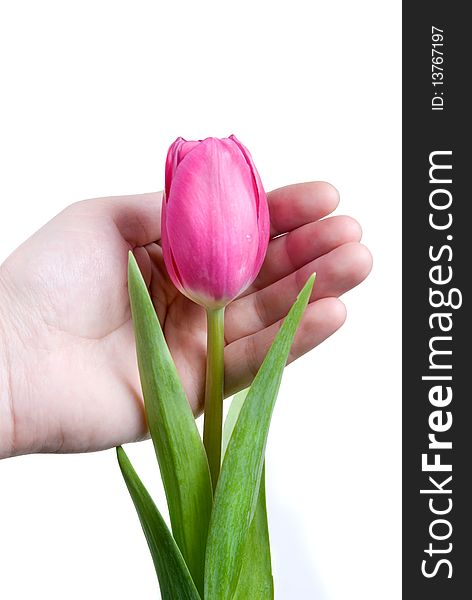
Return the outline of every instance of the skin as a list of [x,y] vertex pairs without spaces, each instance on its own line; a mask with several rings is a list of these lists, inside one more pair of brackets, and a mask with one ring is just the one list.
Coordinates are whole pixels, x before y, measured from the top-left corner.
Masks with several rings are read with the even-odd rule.
[[[159,243],[161,193],[87,200],[69,206],[25,242],[0,267],[0,457],[37,452],[74,452],[95,451],[148,437],[141,395],[127,289],[127,253],[131,248],[138,261],[195,415],[203,411],[206,333],[205,311],[180,294],[167,277]],[[325,218],[339,205],[338,191],[327,183],[314,182],[288,186],[269,193],[272,235],[266,260],[255,283],[225,309],[225,368],[226,396],[250,384],[287,312],[311,272],[318,272],[314,291],[291,350],[290,362],[315,347],[336,331],[345,322],[345,307],[338,297],[361,282],[371,270],[371,254],[361,243],[360,224],[345,215]]]

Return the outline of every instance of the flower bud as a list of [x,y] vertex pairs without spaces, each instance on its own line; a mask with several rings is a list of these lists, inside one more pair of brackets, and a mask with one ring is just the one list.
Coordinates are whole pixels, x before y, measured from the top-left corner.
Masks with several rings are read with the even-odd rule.
[[162,246],[166,268],[173,283],[183,294],[204,307],[213,309],[223,307],[245,290],[255,279],[261,267],[268,246],[270,225],[267,198],[249,152],[234,136],[222,139],[208,138],[202,141],[189,141],[179,138],[170,147],[167,158],[165,176],[165,190],[162,207]]

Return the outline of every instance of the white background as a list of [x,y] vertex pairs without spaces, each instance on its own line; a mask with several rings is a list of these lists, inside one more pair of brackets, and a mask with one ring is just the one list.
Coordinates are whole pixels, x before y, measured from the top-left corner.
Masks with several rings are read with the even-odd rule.
[[[397,600],[400,596],[400,2],[358,0],[269,2],[243,1],[31,1],[18,0],[0,4],[0,260],[68,203],[89,197],[161,190],[166,147],[178,134],[188,138],[235,134],[251,149],[266,188],[315,179],[332,181],[342,194],[338,212],[353,215],[364,227],[364,241],[374,254],[374,269],[367,282],[344,297],[349,317],[342,330],[287,370],[273,420],[268,451],[268,501],[277,599],[292,600]],[[0,597],[6,600],[41,599],[156,599],[157,582],[143,535],[111,450],[91,455],[22,457],[0,462]],[[163,509],[164,503],[150,442],[127,448],[136,467]]]

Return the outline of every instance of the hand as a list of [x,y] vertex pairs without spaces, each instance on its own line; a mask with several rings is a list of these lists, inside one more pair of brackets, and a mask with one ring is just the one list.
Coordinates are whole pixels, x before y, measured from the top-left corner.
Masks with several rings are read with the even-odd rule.
[[[160,246],[160,193],[90,200],[73,204],[53,219],[14,252],[0,268],[0,326],[4,348],[0,350],[0,381],[5,381],[0,392],[0,433],[0,457],[33,452],[76,452],[100,450],[148,436],[140,388],[127,287],[127,253],[132,248],[143,274],[195,415],[202,411],[205,365],[206,323],[204,310],[181,295],[167,278]],[[362,281],[371,269],[371,254],[359,242],[362,231],[350,217],[338,216],[320,220],[337,208],[338,192],[327,183],[306,183],[281,188],[269,194],[273,238],[263,267],[253,286],[227,307],[225,321],[226,337],[225,360],[226,395],[232,394],[251,382],[270,345],[281,322],[311,272],[318,272],[311,302],[305,314],[289,357],[292,361],[319,344],[339,328],[345,320],[345,309],[338,297]]]

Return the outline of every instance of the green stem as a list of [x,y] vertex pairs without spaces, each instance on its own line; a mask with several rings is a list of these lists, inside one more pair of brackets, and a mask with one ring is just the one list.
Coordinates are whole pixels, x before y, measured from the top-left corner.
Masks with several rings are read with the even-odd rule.
[[208,459],[213,489],[215,490],[219,475],[221,459],[222,433],[223,394],[224,378],[224,308],[218,309],[207,309],[207,354],[206,375],[203,440]]

